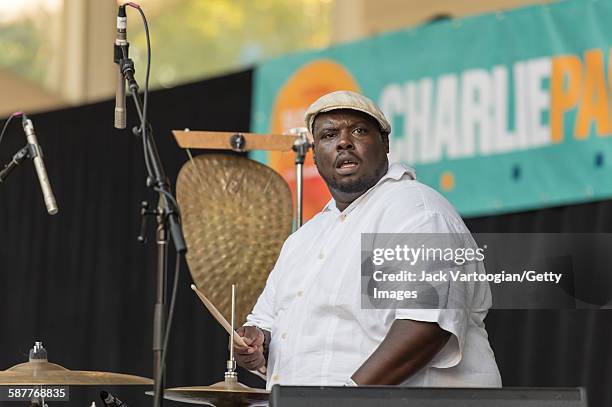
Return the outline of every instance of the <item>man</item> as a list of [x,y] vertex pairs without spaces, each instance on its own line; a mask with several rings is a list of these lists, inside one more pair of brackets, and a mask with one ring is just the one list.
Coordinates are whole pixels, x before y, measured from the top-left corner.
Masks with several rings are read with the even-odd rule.
[[249,346],[235,349],[237,364],[252,370],[266,365],[268,370],[267,388],[275,384],[314,385],[359,385],[400,384],[412,386],[501,386],[501,380],[483,323],[491,298],[488,284],[475,285],[464,291],[458,308],[446,309],[361,309],[361,233],[469,233],[461,219],[449,203],[434,190],[416,181],[414,171],[404,165],[388,163],[390,124],[375,104],[364,96],[347,91],[329,93],[316,101],[306,111],[305,122],[314,138],[314,161],[333,198],[323,210],[287,239],[266,285],[246,323],[238,332]]

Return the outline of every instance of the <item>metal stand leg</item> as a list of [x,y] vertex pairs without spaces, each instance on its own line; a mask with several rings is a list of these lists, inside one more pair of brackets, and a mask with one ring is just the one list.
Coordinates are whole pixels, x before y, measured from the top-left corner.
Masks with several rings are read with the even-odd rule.
[[295,230],[302,226],[303,220],[303,166],[307,152],[311,145],[310,144],[308,138],[308,130],[305,128],[297,128],[295,129],[291,129],[290,133],[300,136],[294,143],[293,149],[296,153],[295,163],[296,167],[296,205]]

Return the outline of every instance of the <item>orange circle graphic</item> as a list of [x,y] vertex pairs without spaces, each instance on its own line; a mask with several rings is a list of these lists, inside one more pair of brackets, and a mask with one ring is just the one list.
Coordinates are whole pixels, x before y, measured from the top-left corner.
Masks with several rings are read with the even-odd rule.
[[445,171],[441,176],[440,181],[440,186],[443,191],[451,191],[455,186],[455,178],[453,173],[449,171]]

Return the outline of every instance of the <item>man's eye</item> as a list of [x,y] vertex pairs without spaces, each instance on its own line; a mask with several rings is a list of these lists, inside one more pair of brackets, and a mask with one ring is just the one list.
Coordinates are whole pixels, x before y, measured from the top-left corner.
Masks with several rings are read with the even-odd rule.
[[331,138],[335,135],[332,133],[324,133],[321,135],[321,139],[326,139]]
[[359,127],[354,130],[354,133],[359,134],[363,134],[367,133],[367,130],[364,128]]

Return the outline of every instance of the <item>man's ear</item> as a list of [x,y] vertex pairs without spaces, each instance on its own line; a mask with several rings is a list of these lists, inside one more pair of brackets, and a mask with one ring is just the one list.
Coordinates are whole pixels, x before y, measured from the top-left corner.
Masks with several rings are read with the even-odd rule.
[[381,135],[383,142],[385,146],[385,150],[388,155],[390,150],[389,143],[389,133],[381,133]]

